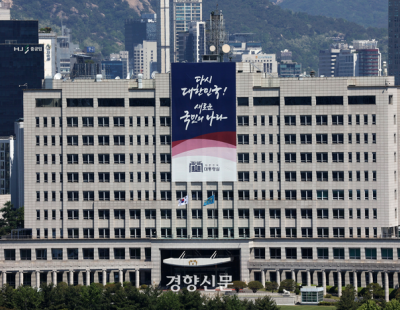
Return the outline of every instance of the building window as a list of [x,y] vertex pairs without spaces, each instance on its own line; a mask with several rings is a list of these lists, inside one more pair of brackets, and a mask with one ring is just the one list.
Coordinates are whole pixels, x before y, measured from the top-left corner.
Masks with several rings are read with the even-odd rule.
[[349,248],[349,258],[352,259],[361,259],[360,248]]
[[344,250],[344,248],[335,248],[334,247],[333,252],[334,259],[343,259],[341,260],[345,259]]
[[376,260],[377,258],[377,252],[376,248],[365,248],[365,258],[367,259]]
[[261,228],[255,227],[254,230],[254,237],[257,238],[265,238],[265,228]]
[[265,248],[254,248],[254,259],[265,259]]
[[67,254],[68,260],[78,260],[78,249],[76,248],[72,248],[74,249],[67,249]]
[[382,259],[389,260],[393,260],[393,249],[389,248],[382,248],[381,251],[381,255]]
[[301,162],[304,163],[312,163],[312,153],[303,153],[299,154],[301,155]]
[[4,252],[4,259],[7,260],[16,260],[15,249],[5,249]]
[[327,115],[316,115],[316,124],[319,125],[327,125],[327,121],[328,117]]
[[99,259],[108,259],[106,260],[110,259],[110,253],[108,248],[100,248],[99,247],[98,252]]
[[238,126],[249,126],[249,117],[247,116],[237,116]]
[[317,248],[317,258],[320,259],[329,259],[329,255],[328,252],[329,254],[328,248]]
[[187,229],[185,228],[176,228],[176,237],[179,238],[187,238]]
[[316,153],[317,161],[318,162],[327,163],[328,161],[328,153]]
[[239,200],[249,200],[250,196],[249,198],[249,190],[239,190],[238,192]]
[[114,248],[114,259],[125,259],[125,248]]
[[270,237],[273,238],[281,238],[281,229],[279,228],[270,228]]
[[286,255],[286,259],[297,259],[297,249],[295,248],[285,248]]
[[326,134],[316,134],[316,143],[319,144],[327,144],[328,142],[328,135]]
[[317,231],[318,238],[328,238],[329,236],[328,228],[320,227],[319,228],[318,226]]
[[336,238],[344,238],[344,228],[333,228],[333,237]]
[[313,259],[313,253],[312,248],[301,248],[302,258],[303,259]]

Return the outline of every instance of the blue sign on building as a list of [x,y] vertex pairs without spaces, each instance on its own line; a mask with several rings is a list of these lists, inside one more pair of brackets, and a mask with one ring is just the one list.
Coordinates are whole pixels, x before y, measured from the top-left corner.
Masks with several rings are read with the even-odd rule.
[[89,46],[87,47],[86,48],[86,52],[89,53],[95,53],[95,47],[93,46]]

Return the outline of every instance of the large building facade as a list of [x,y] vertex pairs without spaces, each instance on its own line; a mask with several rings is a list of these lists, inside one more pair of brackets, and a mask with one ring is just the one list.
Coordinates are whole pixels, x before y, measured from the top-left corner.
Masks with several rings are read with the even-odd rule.
[[[184,250],[189,257],[210,256],[217,250],[219,257],[230,257],[231,263],[209,269],[198,267],[199,274],[231,274],[234,280],[280,281],[289,277],[306,285],[315,284],[323,286],[353,283],[356,287],[375,282],[384,286],[388,299],[389,289],[399,283],[400,248],[399,243],[398,157],[399,151],[397,116],[399,109],[397,88],[391,87],[394,77],[280,79],[266,78],[264,73],[243,73],[236,71],[237,119],[237,182],[171,182],[171,99],[170,74],[158,74],[154,80],[146,80],[140,85],[135,80],[77,80],[73,82],[53,81],[53,89],[26,90],[24,96],[25,227],[31,230],[32,240],[3,240],[1,254],[3,283],[38,285],[42,282],[67,282],[71,284],[88,284],[92,282],[129,281],[139,284],[165,285],[167,276],[189,273],[188,269],[169,266],[164,263],[164,258],[179,257]],[[178,206],[178,200],[186,195],[190,197],[188,205]],[[216,203],[204,206],[203,201],[214,194]]]

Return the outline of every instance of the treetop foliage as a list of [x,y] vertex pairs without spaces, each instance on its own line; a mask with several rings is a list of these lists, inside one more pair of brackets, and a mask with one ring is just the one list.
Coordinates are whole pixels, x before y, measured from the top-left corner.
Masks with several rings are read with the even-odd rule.
[[192,292],[185,290],[175,293],[171,291],[163,292],[158,289],[150,287],[141,291],[137,289],[129,282],[125,282],[123,286],[119,283],[110,283],[105,286],[97,283],[93,283],[89,286],[69,286],[63,282],[55,286],[53,284],[41,286],[40,290],[27,286],[23,286],[16,289],[7,286],[0,291],[0,310],[34,310],[38,309],[45,310],[144,310],[279,310],[274,300],[268,296],[258,299],[254,302],[245,300],[239,300],[237,296],[218,296],[214,298],[207,298],[202,296],[198,291]]
[[24,209],[23,207],[15,209],[11,203],[12,202],[5,202],[4,207],[0,209],[0,214],[1,212],[2,216],[0,219],[0,236],[4,236],[5,235],[10,234],[12,229],[23,228],[24,224]]

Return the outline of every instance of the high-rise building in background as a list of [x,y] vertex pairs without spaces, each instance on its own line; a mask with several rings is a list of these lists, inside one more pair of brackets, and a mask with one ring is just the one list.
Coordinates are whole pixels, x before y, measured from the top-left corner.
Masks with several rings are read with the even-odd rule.
[[109,60],[114,61],[121,61],[122,63],[122,76],[119,78],[123,79],[127,78],[129,73],[130,73],[129,58],[129,52],[127,51],[121,51],[118,53],[114,53],[110,54]]
[[65,76],[69,75],[72,69],[71,64],[71,56],[75,53],[73,52],[79,51],[79,45],[72,42],[71,30],[64,25],[62,25],[61,30],[61,35],[57,37],[57,47],[56,52],[57,72]]
[[301,76],[302,64],[295,62],[292,61],[292,52],[286,49],[280,52],[280,62],[278,65],[278,71],[279,77],[286,78],[293,77],[297,77]]
[[331,77],[336,76],[381,76],[381,54],[377,46],[378,42],[375,40],[354,40],[351,45],[344,43],[336,43],[332,44],[330,49],[326,50],[321,50],[319,56],[319,76]]
[[353,76],[358,76],[359,74],[359,68],[358,53],[357,53],[352,49],[342,49],[339,53],[336,58],[334,74],[334,76],[338,77]]
[[190,26],[191,22],[196,21],[202,21],[202,0],[173,0],[172,25],[172,33],[171,37],[172,51],[171,59],[174,62],[182,62],[179,59],[179,33],[182,32],[189,31]]
[[1,1],[0,2],[0,20],[9,20],[11,19],[10,12],[10,7],[11,7],[10,3],[5,3]]
[[171,20],[170,11],[170,0],[160,0],[157,13],[158,18],[157,29],[157,72],[162,73],[170,72],[171,56],[171,35],[170,18]]
[[202,21],[198,21],[189,23],[189,29],[186,31],[178,33],[178,44],[179,46],[177,50],[178,54],[179,55],[175,55],[177,59],[177,62],[200,62],[202,55],[206,54],[206,23]]
[[0,20],[0,118],[0,136],[9,136],[14,134],[14,122],[23,116],[23,90],[29,88],[41,88],[44,75],[44,46],[38,43],[38,21]]
[[335,65],[337,56],[340,52],[341,49],[348,49],[348,44],[344,43],[333,43],[329,49],[321,50],[319,52],[319,65],[318,74],[319,76],[328,77],[333,77],[335,72]]
[[230,47],[229,60],[235,62],[242,62],[242,56],[248,54],[256,52],[261,54],[262,50],[262,46],[261,42],[254,40],[254,33],[237,33],[229,35],[229,43],[228,43]]
[[70,61],[71,68],[70,77],[72,79],[95,79],[97,75],[102,73],[101,61],[97,59],[93,59],[91,55],[89,55],[82,53],[72,54]]
[[135,46],[134,50],[133,65],[133,77],[137,77],[139,73],[143,73],[143,78],[150,79],[153,72],[157,71],[157,41],[143,41],[143,44],[138,44],[140,45]]
[[357,58],[359,71],[357,76],[380,76],[382,71],[381,66],[382,68],[381,54],[378,47],[377,48],[378,42],[375,40],[353,40],[353,47],[358,55]]
[[120,60],[102,60],[101,63],[101,67],[102,77],[106,79],[121,79],[126,78],[123,75],[123,62]]
[[134,48],[139,44],[143,44],[143,41],[148,40],[157,40],[157,14],[146,13],[141,15],[141,20],[134,20],[130,19],[125,21],[125,49],[129,54],[129,65],[130,69],[133,69],[134,56]]
[[268,73],[270,77],[271,75],[277,77],[277,67],[276,54],[267,54],[254,50],[256,51],[251,51],[247,54],[243,54],[242,57],[242,62],[244,63],[248,63],[252,66],[251,71],[252,72],[257,72]]
[[400,84],[400,37],[399,39],[400,27],[399,17],[398,15],[400,8],[400,0],[389,0],[388,3],[388,74],[395,77],[395,84],[398,85]]

